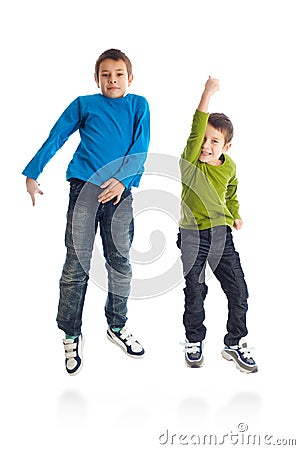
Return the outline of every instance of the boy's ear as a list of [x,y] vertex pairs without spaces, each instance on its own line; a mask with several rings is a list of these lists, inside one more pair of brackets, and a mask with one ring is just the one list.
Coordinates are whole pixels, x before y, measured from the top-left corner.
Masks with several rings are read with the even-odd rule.
[[227,143],[223,148],[223,153],[227,153],[230,148],[232,144],[231,142]]
[[94,74],[94,78],[98,88],[100,88],[99,82],[97,74]]
[[133,74],[131,74],[128,78],[128,86],[130,86],[133,80]]

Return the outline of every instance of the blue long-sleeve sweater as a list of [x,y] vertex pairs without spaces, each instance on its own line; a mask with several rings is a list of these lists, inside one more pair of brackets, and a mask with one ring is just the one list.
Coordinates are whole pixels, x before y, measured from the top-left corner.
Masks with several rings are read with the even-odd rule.
[[80,96],[71,103],[59,118],[50,132],[49,137],[26,167],[22,173],[30,178],[37,179],[49,161],[75,131],[79,130],[81,140],[68,166],[66,176],[67,180],[71,178],[76,178],[99,185],[111,177],[118,179],[128,188],[138,186],[144,169],[143,165],[147,155],[150,137],[150,116],[148,103],[144,97],[133,94],[128,94],[124,97],[112,99],[99,94]]

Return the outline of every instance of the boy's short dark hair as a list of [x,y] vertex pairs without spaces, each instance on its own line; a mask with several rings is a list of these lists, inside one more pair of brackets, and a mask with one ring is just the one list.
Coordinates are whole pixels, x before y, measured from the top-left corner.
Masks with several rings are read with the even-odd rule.
[[220,131],[224,136],[225,141],[225,145],[228,143],[230,143],[233,137],[233,133],[234,131],[232,123],[228,117],[225,114],[221,113],[213,113],[209,115],[208,122],[210,125]]
[[131,62],[127,56],[121,51],[117,49],[111,49],[104,51],[98,58],[95,65],[95,74],[98,81],[100,63],[107,59],[111,59],[116,60],[116,61],[121,60],[125,62],[128,74],[128,77],[132,75],[132,66]]

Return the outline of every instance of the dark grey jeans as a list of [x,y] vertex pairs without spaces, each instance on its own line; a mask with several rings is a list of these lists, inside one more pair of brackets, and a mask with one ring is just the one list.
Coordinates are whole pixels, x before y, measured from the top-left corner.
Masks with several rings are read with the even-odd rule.
[[235,250],[230,227],[224,226],[219,226],[206,230],[196,230],[180,229],[180,244],[184,275],[186,284],[184,289],[185,297],[185,307],[183,319],[187,339],[191,342],[203,341],[206,335],[204,302],[208,289],[205,283],[205,267],[208,262],[216,278],[220,281],[222,288],[228,299],[228,309],[227,332],[224,338],[225,345],[236,345],[241,338],[247,335],[246,319],[248,291],[240,261],[239,255]]
[[58,327],[70,335],[79,335],[81,331],[83,306],[89,277],[90,265],[96,232],[99,225],[108,278],[108,294],[105,306],[105,313],[109,327],[123,327],[127,319],[127,300],[130,293],[130,288],[132,273],[129,258],[129,253],[133,237],[134,230],[132,206],[132,196],[130,190],[124,190],[120,203],[113,205],[113,200],[104,204],[98,203],[97,197],[102,190],[95,185],[76,179],[70,179],[70,191],[65,240],[67,253],[60,281],[60,295],[57,318]]

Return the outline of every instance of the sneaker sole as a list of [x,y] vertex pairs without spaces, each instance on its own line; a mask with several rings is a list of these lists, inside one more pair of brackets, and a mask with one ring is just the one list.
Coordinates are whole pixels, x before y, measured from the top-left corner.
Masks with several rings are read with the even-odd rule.
[[144,357],[144,353],[140,355],[133,355],[127,352],[127,349],[125,345],[122,341],[117,339],[116,337],[112,337],[111,335],[107,333],[106,335],[108,340],[115,344],[116,345],[123,350],[124,353],[128,356],[135,359],[140,359]]
[[190,368],[199,368],[203,367],[204,363],[204,358],[202,357],[200,361],[190,362],[192,361],[187,360],[187,358],[185,358],[185,362],[187,367]]
[[237,358],[231,354],[229,354],[226,350],[222,350],[221,354],[224,359],[228,361],[233,361],[238,369],[240,370],[240,372],[248,374],[253,373],[257,373],[258,371],[258,370],[257,366],[249,367],[248,367],[245,365],[241,365],[242,363],[241,361],[237,360]]

